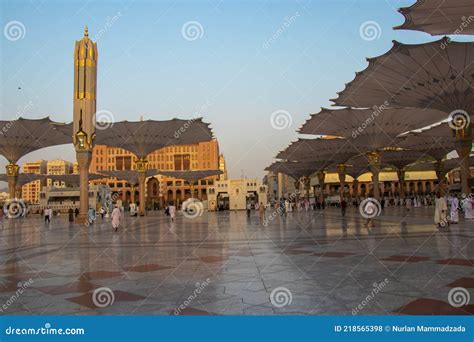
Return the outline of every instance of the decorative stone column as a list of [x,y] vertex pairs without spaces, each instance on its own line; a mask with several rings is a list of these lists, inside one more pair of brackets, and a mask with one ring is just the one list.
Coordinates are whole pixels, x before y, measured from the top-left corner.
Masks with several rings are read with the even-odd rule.
[[398,170],[397,171],[397,175],[399,183],[400,193],[400,198],[404,199],[405,197],[405,178],[406,172],[404,169],[400,169]]
[[135,162],[136,164],[136,169],[138,173],[139,193],[139,212],[140,216],[144,216],[146,214],[145,207],[145,203],[146,199],[145,190],[146,172],[148,165],[148,161],[144,158],[140,158]]
[[353,187],[354,191],[353,189],[354,196],[357,202],[359,201],[359,182],[357,178],[354,178],[353,183]]
[[369,169],[372,174],[373,188],[373,194],[375,199],[380,199],[379,179],[380,167],[381,167],[380,154],[379,152],[371,152],[366,154],[369,161]]
[[79,214],[77,219],[78,223],[85,223],[87,219],[87,212],[89,205],[89,167],[91,160],[95,137],[96,121],[97,70],[98,55],[97,44],[89,39],[87,26],[84,32],[84,37],[75,43],[74,55],[73,116],[73,141],[76,151],[76,158],[79,166],[80,182],[80,203]]
[[131,190],[130,203],[135,203],[135,191],[136,187],[134,183],[132,186],[131,184]]
[[341,201],[344,197],[345,187],[346,169],[346,165],[344,164],[339,164],[337,167],[338,171],[338,175],[340,184],[340,195]]
[[320,188],[320,198],[321,204],[324,200],[324,182],[326,173],[324,171],[321,171],[317,172],[318,183]]
[[444,167],[444,162],[441,160],[437,160],[435,163],[435,170],[438,182],[438,190],[440,193],[443,197],[446,193],[446,176],[445,178],[446,173]]
[[91,162],[92,156],[92,152],[89,150],[84,150],[82,151],[76,150],[76,158],[78,163],[79,177],[80,200],[79,201],[80,207],[79,213],[77,219],[78,223],[85,223],[87,220],[87,213],[89,206],[89,189],[88,185],[89,179],[89,167]]
[[12,200],[16,198],[16,189],[18,181],[19,171],[20,169],[18,165],[14,163],[9,163],[11,164],[6,165],[6,171],[8,186],[9,195],[9,199]]
[[306,197],[309,203],[310,197],[311,180],[311,178],[309,177],[305,177],[305,185],[306,193]]

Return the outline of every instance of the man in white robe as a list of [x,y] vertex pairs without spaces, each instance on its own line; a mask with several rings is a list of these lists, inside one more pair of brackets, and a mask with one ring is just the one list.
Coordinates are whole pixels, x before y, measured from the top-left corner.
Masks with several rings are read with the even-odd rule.
[[112,225],[115,231],[118,231],[118,228],[120,223],[120,219],[122,214],[120,208],[116,205],[113,210],[111,215],[112,221]]
[[450,223],[449,222],[446,217],[447,215],[447,203],[445,198],[440,196],[439,192],[436,199],[435,200],[435,206],[434,221],[437,227],[443,227]]

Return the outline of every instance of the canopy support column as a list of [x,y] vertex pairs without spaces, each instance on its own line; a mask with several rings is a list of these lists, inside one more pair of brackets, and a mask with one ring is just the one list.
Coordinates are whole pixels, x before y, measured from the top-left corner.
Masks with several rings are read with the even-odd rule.
[[320,190],[320,200],[321,204],[323,203],[324,199],[324,188],[325,172],[323,171],[318,171],[317,174],[318,182]]
[[140,216],[144,216],[146,214],[145,205],[146,198],[145,194],[145,190],[146,172],[148,164],[146,158],[139,158],[136,162],[136,169],[138,173],[139,193],[139,214]]
[[345,188],[346,170],[346,165],[344,164],[340,164],[336,167],[338,168],[338,173],[340,185],[340,199],[342,200],[345,196]]
[[367,154],[367,157],[369,161],[369,168],[372,174],[373,188],[373,195],[376,200],[380,199],[379,178],[380,166],[381,168],[380,159],[380,153],[378,152],[372,152]]
[[400,198],[403,199],[405,198],[405,179],[406,171],[402,169],[398,169],[397,171],[397,175],[399,184],[400,192]]
[[353,182],[353,186],[354,190],[353,189],[354,196],[357,202],[359,201],[359,195],[358,188],[359,182],[357,178],[354,178]]
[[92,152],[89,150],[76,150],[76,158],[78,163],[79,177],[80,199],[79,203],[80,203],[79,213],[77,219],[77,223],[86,223],[88,218],[87,214],[89,206],[89,167],[91,162],[92,156]]
[[465,194],[467,197],[471,193],[469,184],[470,172],[469,157],[471,152],[472,146],[472,139],[466,138],[459,141],[456,147],[456,150],[459,156],[460,164],[460,170],[461,186],[462,194]]
[[9,194],[9,199],[12,200],[16,198],[16,189],[18,181],[19,172],[19,168],[20,169],[18,165],[14,163],[9,163],[11,164],[6,165],[6,170],[8,186]]
[[446,192],[446,179],[445,175],[446,173],[444,169],[444,162],[441,160],[437,160],[435,163],[435,170],[438,182],[438,192],[439,190],[441,196],[445,196]]
[[306,194],[306,198],[309,202],[310,198],[310,188],[311,178],[309,177],[304,177],[304,183]]

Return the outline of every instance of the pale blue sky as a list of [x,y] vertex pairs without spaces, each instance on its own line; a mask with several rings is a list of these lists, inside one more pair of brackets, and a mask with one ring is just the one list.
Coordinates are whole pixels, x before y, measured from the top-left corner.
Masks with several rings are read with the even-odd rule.
[[[204,119],[211,123],[226,158],[231,177],[239,177],[243,171],[247,177],[261,177],[275,155],[297,137],[296,131],[308,117],[322,106],[331,106],[330,101],[357,72],[366,67],[365,57],[379,55],[390,49],[393,39],[408,43],[420,43],[436,39],[422,32],[394,31],[392,27],[403,23],[403,17],[395,11],[399,7],[412,4],[415,0],[236,1],[11,1],[1,0],[0,15],[2,31],[10,21],[19,21],[25,26],[24,37],[15,41],[7,40],[4,33],[0,38],[1,82],[0,117],[4,120],[14,118],[19,109],[31,102],[33,106],[26,116],[36,118],[48,115],[56,121],[70,121],[72,117],[73,42],[82,37],[84,26],[89,25],[90,38],[98,35],[99,63],[97,110],[107,110],[113,113],[115,120],[138,120],[141,114],[148,119],[188,118],[202,107]],[[74,160],[73,148],[63,146],[35,152],[22,159],[20,163],[29,160],[59,158]],[[292,125],[282,130],[275,130],[270,123],[271,114],[279,109],[290,112]],[[197,21],[202,27],[202,37],[191,42],[183,38],[182,26],[189,21]],[[358,30],[366,21],[375,21],[380,27],[380,36],[373,40],[363,40]],[[2,157],[0,165],[3,171],[6,162]]]

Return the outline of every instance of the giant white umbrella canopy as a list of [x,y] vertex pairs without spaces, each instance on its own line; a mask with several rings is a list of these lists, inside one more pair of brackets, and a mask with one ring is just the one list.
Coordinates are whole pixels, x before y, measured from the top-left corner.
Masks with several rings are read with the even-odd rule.
[[64,124],[52,121],[49,117],[38,119],[26,119],[21,117],[15,120],[0,120],[0,129],[0,154],[6,158],[11,164],[15,164],[20,158],[29,153],[42,148],[58,145],[72,143],[72,139],[71,135],[66,134],[58,127],[73,127],[69,124]]
[[408,7],[399,8],[399,12],[405,17],[405,22],[401,25],[395,27],[394,29],[398,29],[415,30],[425,32],[431,35],[445,35],[474,34],[474,25],[471,24],[474,22],[474,2],[471,0],[417,0],[414,4]]
[[58,129],[58,127],[70,127],[72,126],[52,121],[49,117],[38,119],[26,119],[21,117],[14,120],[0,120],[0,154],[8,160],[9,164],[6,166],[10,198],[14,198],[16,189],[19,171],[19,166],[16,164],[20,158],[29,153],[50,146],[72,143],[72,139],[71,135],[65,134],[63,130]]
[[[208,123],[204,123],[201,118],[195,118],[187,120],[175,119],[161,121],[153,120],[149,120],[134,122],[126,121],[116,122],[102,130],[98,130],[95,143],[124,149],[133,153],[138,157],[137,164],[137,171],[138,171],[140,203],[145,203],[145,184],[147,164],[146,156],[154,151],[168,146],[179,145],[195,144],[213,139],[213,135]],[[140,204],[140,216],[145,215],[145,206]]]
[[361,152],[369,152],[396,145],[398,141],[397,137],[403,133],[426,126],[426,122],[438,122],[446,118],[445,114],[441,111],[437,110],[425,110],[414,108],[397,108],[379,107],[375,106],[374,108],[364,109],[344,108],[346,109],[332,109],[322,108],[320,112],[311,116],[300,129],[299,132],[303,134],[332,135],[347,138],[349,143],[355,146]]
[[[423,44],[404,44],[394,41],[391,49],[383,55],[367,59],[370,65],[364,70],[357,73],[355,79],[346,84],[345,90],[338,93],[338,97],[332,100],[339,106],[362,107],[370,107],[388,102],[390,107],[407,107],[436,109],[445,112],[447,118],[449,113],[456,110],[463,110],[470,114],[474,113],[474,96],[472,86],[474,82],[474,42],[456,42],[443,38],[440,40]],[[429,122],[427,117],[426,126],[437,121]]]
[[330,165],[329,163],[324,161],[318,162],[310,161],[300,162],[280,161],[276,161],[266,168],[264,170],[268,171],[285,174],[293,178],[297,181],[303,177],[309,177],[316,172],[323,170]]
[[[472,116],[474,112],[474,92],[472,86],[474,82],[474,42],[458,42],[450,41],[447,37],[440,40],[423,44],[417,44],[409,45],[396,42],[388,52],[378,57],[369,59],[369,65],[364,71],[357,73],[355,79],[346,85],[345,89],[333,101],[339,106],[368,107],[387,102],[392,107],[408,107],[437,109],[446,113],[446,119],[454,117],[459,118],[465,115],[464,122],[469,122],[468,116]],[[469,155],[468,147],[472,144],[472,131],[467,124],[462,131],[462,135],[459,139],[463,144],[461,157],[468,162],[467,156]],[[469,167],[462,169],[461,178],[463,192],[469,193]],[[427,121],[425,126],[436,123]]]
[[194,183],[201,179],[207,178],[208,177],[215,176],[219,175],[223,173],[221,170],[189,170],[185,171],[160,171],[159,174],[168,177],[172,177],[178,179],[183,179],[191,183]]
[[174,119],[161,121],[155,120],[147,120],[134,122],[128,121],[117,122],[102,130],[97,130],[95,144],[101,144],[125,149],[133,153],[139,158],[145,158],[148,154],[166,146],[190,144],[195,144],[200,142],[212,140],[213,135],[208,123],[204,123],[201,118],[187,120],[181,119]]
[[[129,183],[133,186],[137,185],[138,183],[138,178],[139,174],[137,170],[105,170],[103,171],[99,171],[100,174],[107,176],[107,178],[116,178],[116,179],[125,181]],[[147,177],[151,177],[157,175],[160,171],[157,169],[147,169],[145,173]]]
[[345,139],[336,138],[334,139],[327,139],[321,138],[313,139],[299,138],[296,142],[292,142],[286,149],[277,154],[276,158],[291,161],[312,161],[316,162],[325,161],[329,161],[337,164],[342,163],[354,156],[358,155],[361,153],[358,148]]
[[287,175],[291,177],[295,180],[295,189],[299,190],[299,184],[304,183],[306,190],[306,195],[309,199],[310,178],[312,174],[317,173],[319,180],[322,174],[322,181],[324,184],[324,170],[333,163],[329,161],[311,161],[299,162],[281,161],[277,161],[268,166],[265,170],[277,173],[281,173]]
[[[46,178],[46,175],[33,173],[19,173],[17,182],[17,186],[22,186],[31,182],[38,180],[42,180]],[[0,181],[2,181],[7,182],[8,178],[8,174],[0,174]]]
[[[219,175],[223,173],[221,170],[180,170],[176,171],[160,171],[159,174],[163,176],[176,178],[177,179],[182,179],[190,183],[191,192],[191,196],[194,197],[195,188],[194,187],[197,181],[213,176]],[[201,199],[201,194],[198,194],[199,199]]]

